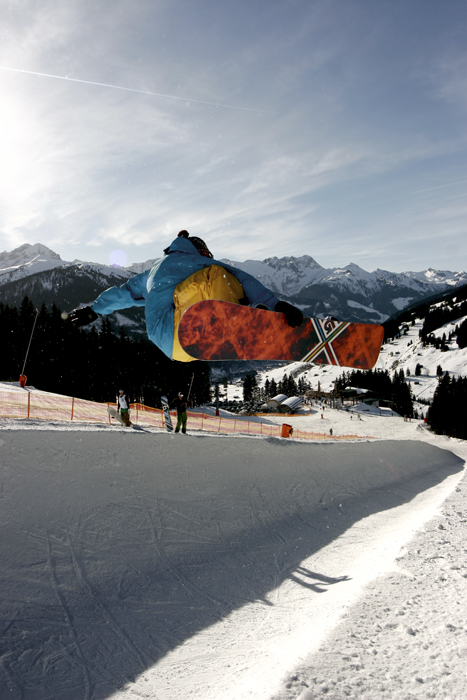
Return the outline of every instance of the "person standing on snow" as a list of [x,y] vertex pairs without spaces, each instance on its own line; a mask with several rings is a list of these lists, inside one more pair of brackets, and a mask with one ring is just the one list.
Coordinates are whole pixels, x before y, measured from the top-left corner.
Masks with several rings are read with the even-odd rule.
[[180,392],[175,400],[170,404],[175,403],[176,408],[177,412],[177,424],[175,429],[175,433],[179,432],[181,426],[182,433],[186,435],[187,417],[187,402],[184,398],[184,394]]
[[77,326],[85,325],[97,319],[99,315],[134,306],[144,306],[148,338],[171,359],[186,362],[195,360],[181,348],[178,338],[178,326],[185,310],[194,303],[207,299],[223,300],[245,305],[262,306],[284,314],[289,325],[293,327],[302,324],[303,316],[301,311],[285,301],[281,301],[269,290],[250,274],[214,259],[212,254],[202,239],[191,235],[183,229],[165,251],[165,256],[156,261],[150,269],[131,278],[119,287],[113,287],[106,290],[89,306],[73,310],[68,317]]
[[129,404],[128,397],[126,393],[124,393],[123,389],[119,389],[119,394],[117,398],[117,413],[120,413],[121,417],[123,421],[127,427],[131,427],[132,424],[130,420],[129,413]]

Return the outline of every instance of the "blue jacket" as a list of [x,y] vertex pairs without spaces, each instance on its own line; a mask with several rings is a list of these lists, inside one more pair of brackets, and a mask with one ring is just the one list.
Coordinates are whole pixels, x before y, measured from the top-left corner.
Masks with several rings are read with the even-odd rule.
[[190,240],[178,236],[169,247],[168,254],[156,261],[152,268],[131,278],[121,286],[107,289],[90,306],[98,314],[108,314],[114,311],[137,306],[145,306],[146,327],[149,339],[163,351],[172,360],[174,333],[174,291],[178,284],[199,270],[215,265],[221,266],[234,275],[240,283],[250,304],[262,303],[273,309],[279,300],[255,278],[247,273],[224,263],[201,255]]

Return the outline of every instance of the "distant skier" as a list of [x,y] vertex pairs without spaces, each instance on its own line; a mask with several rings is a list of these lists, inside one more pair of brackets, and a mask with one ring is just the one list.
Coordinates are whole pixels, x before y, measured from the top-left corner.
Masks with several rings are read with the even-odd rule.
[[293,327],[301,325],[303,318],[302,312],[287,302],[281,301],[253,276],[232,266],[215,260],[203,240],[182,230],[168,248],[164,250],[165,256],[156,261],[150,269],[131,278],[119,287],[113,287],[105,291],[89,306],[73,310],[68,317],[78,326],[86,325],[97,319],[99,315],[135,306],[145,306],[146,326],[149,339],[171,359],[187,362],[194,360],[183,349],[178,340],[178,325],[185,310],[194,303],[207,299],[223,300],[245,305],[262,306],[284,314],[289,325]]
[[187,411],[188,403],[185,399],[183,393],[180,392],[175,400],[171,402],[171,406],[174,402],[177,412],[177,424],[175,429],[175,433],[179,432],[181,428],[183,434],[186,434],[187,422]]
[[127,427],[131,427],[132,424],[130,420],[129,413],[129,403],[127,394],[120,388],[117,400],[117,412],[120,413],[121,417],[123,421]]

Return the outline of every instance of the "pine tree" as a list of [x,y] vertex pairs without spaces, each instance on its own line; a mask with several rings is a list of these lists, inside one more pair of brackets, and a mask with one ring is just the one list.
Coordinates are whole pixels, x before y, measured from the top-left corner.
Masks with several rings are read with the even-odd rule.
[[463,348],[467,347],[467,320],[465,320],[459,327],[457,331],[457,341],[458,347],[462,349]]
[[[174,399],[180,389],[187,394],[193,374],[192,400],[194,405],[210,401],[210,372],[208,363],[199,362],[185,363],[174,362],[166,357],[157,347],[146,339],[133,342],[123,330],[119,336],[113,334],[109,320],[104,318],[100,334],[93,326],[88,332],[77,328],[68,320],[63,319],[60,311],[54,304],[50,311],[43,305],[40,310],[28,358],[26,370],[30,382],[39,389],[102,402],[113,401],[120,386],[126,390],[131,402],[143,402],[150,406],[160,407],[160,397],[163,392]],[[23,301],[19,310],[0,303],[0,332],[3,341],[0,345],[0,378],[9,381],[16,381],[21,371],[36,312],[27,296]]]
[[467,439],[467,377],[451,378],[447,372],[440,380],[434,395],[432,404],[429,409],[427,415],[427,422],[435,433],[442,434],[464,440]]
[[297,386],[295,381],[292,375],[289,375],[289,376],[286,381],[285,390],[283,393],[290,397],[295,396],[298,392]]
[[402,369],[400,372],[395,374],[393,382],[395,407],[396,412],[400,414],[400,415],[412,417],[413,415],[413,400],[411,390],[405,381],[405,377]]
[[252,396],[252,378],[249,374],[244,377],[243,384],[243,396],[244,402],[248,402],[251,400]]

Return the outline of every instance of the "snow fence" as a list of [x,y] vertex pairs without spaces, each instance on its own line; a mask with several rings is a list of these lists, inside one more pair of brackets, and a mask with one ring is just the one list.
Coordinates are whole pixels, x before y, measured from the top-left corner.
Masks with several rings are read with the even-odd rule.
[[[112,424],[112,419],[106,410],[110,407],[116,407],[115,403],[101,403],[70,397],[31,391],[26,388],[22,390],[0,390],[0,418],[26,419],[50,421],[69,421],[103,423]],[[231,434],[237,433],[281,438],[282,426],[254,421],[242,418],[229,418],[188,411],[189,431],[203,431],[212,433]],[[162,410],[138,403],[130,404],[131,419],[134,423],[158,428],[165,428]],[[331,435],[327,433],[298,430],[294,428],[293,433],[289,436],[293,439],[326,440],[339,440],[362,439],[362,436],[352,435]],[[172,418],[176,423],[176,411],[171,411]]]

